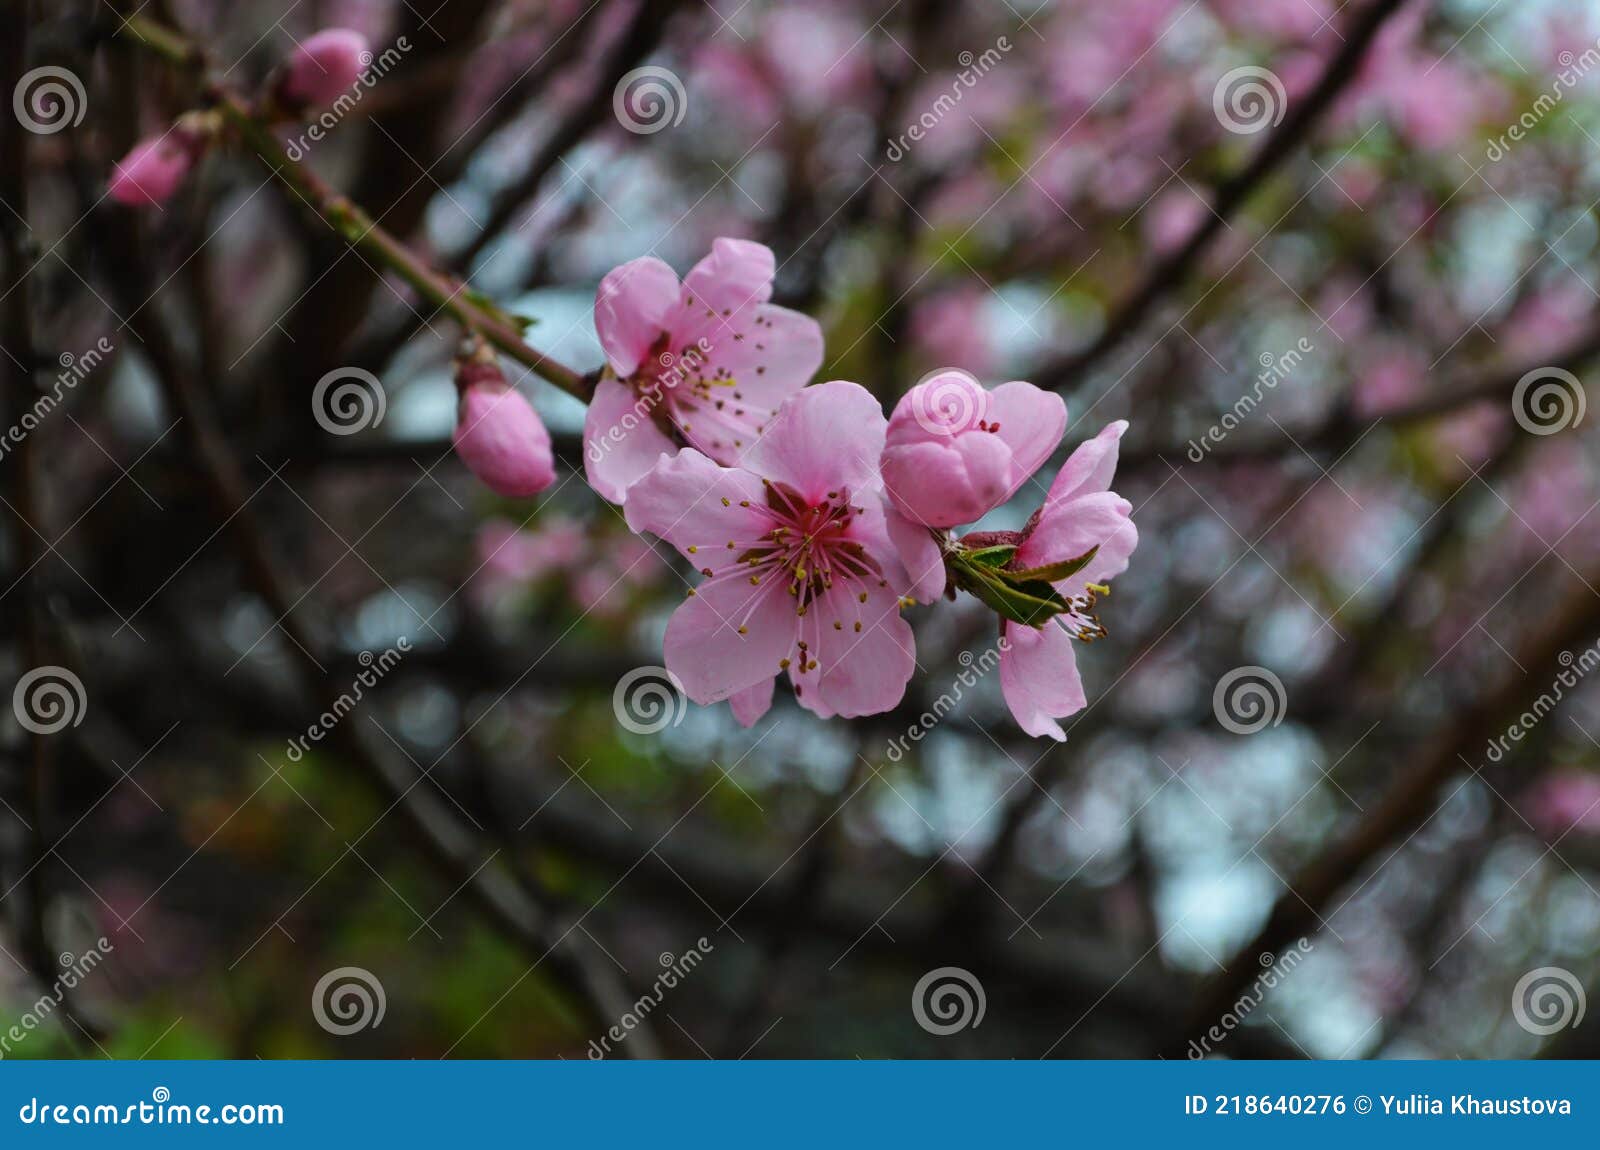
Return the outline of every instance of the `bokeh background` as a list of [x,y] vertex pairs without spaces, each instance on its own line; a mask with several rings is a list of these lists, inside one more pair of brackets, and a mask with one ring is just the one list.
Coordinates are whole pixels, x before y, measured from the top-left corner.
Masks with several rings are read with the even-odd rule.
[[[9,104],[0,181],[7,426],[51,392],[61,400],[0,458],[6,506],[0,657],[11,705],[0,710],[0,1031],[5,1057],[888,1057],[1288,1057],[1594,1055],[1600,1020],[1581,1021],[1600,958],[1600,452],[1585,389],[1600,360],[1600,10],[1580,0],[1126,0],[1122,3],[696,0],[15,3],[5,5],[6,94],[40,66],[70,71],[67,119],[29,128]],[[858,380],[886,403],[941,365],[1062,390],[1072,445],[1119,417],[1132,421],[1115,487],[1134,502],[1141,547],[1100,614],[1111,635],[1079,653],[1090,700],[1061,746],[1021,736],[980,660],[993,623],[969,601],[911,610],[921,669],[901,710],[868,720],[822,722],[783,697],[752,731],[681,699],[659,673],[661,631],[688,574],[582,482],[579,404],[506,361],[558,437],[562,479],[534,501],[494,499],[451,456],[453,319],[332,232],[238,142],[212,152],[173,201],[137,212],[103,198],[113,161],[219,86],[249,96],[308,33],[331,24],[361,29],[389,65],[301,160],[442,273],[534,322],[527,341],[583,370],[599,366],[592,293],[611,266],[653,252],[683,272],[722,234],[763,240],[778,254],[778,301],[818,316],[828,337],[823,377]],[[134,10],[204,47],[206,83],[139,46],[124,21]],[[312,394],[330,371],[376,378],[352,426],[330,429]],[[56,668],[57,731],[25,726],[24,675]]]

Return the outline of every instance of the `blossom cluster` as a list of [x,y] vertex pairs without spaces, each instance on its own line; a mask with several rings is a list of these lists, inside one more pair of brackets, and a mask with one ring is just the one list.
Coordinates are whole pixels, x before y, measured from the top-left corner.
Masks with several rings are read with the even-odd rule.
[[[899,706],[916,666],[915,640],[903,610],[967,592],[996,613],[1000,635],[1002,693],[1021,727],[1031,735],[1065,739],[1059,720],[1087,705],[1072,645],[1104,634],[1093,610],[1108,581],[1125,569],[1138,540],[1129,502],[1109,490],[1125,423],[1116,422],[1071,454],[1022,530],[961,533],[1028,485],[1063,440],[1068,415],[1060,397],[1018,380],[990,390],[957,368],[936,372],[904,395],[888,419],[870,391],[852,381],[809,382],[823,361],[823,335],[815,320],[772,303],[773,252],[758,243],[724,238],[681,281],[667,264],[648,256],[617,267],[599,285],[594,318],[606,361],[585,421],[585,468],[591,487],[622,509],[628,526],[670,544],[703,577],[667,623],[664,662],[698,704],[728,701],[738,722],[749,726],[769,710],[778,678],[787,678],[798,704],[823,717],[859,717]],[[461,457],[494,491],[514,497],[544,488],[554,477],[548,434],[480,350],[458,373],[463,398],[456,440]],[[479,395],[487,378],[495,398]]]
[[[998,616],[1001,691],[1019,724],[1029,735],[1066,738],[1059,721],[1087,705],[1072,644],[1104,635],[1093,609],[1138,542],[1129,503],[1109,490],[1124,424],[1116,422],[1072,453],[1021,531],[965,531],[1027,486],[1063,440],[1068,415],[1060,397],[1018,380],[990,390],[958,368],[939,369],[903,396],[888,420],[871,392],[849,380],[811,384],[824,359],[824,335],[815,319],[772,303],[775,257],[760,243],[721,237],[682,280],[664,261],[646,256],[613,269],[600,283],[593,318],[606,359],[588,406],[584,430],[585,477],[599,495],[620,507],[633,533],[654,535],[674,547],[703,577],[667,624],[665,664],[698,704],[728,701],[738,722],[750,726],[770,708],[777,679],[787,677],[797,703],[822,717],[875,715],[899,706],[916,666],[915,639],[902,611],[966,591]],[[551,437],[528,399],[507,380],[489,343],[471,332],[456,362],[458,413],[453,442],[457,455],[488,488],[507,498],[526,498],[549,488],[557,474]],[[293,122],[332,102],[359,79],[371,55],[360,34],[335,27],[311,37],[274,73],[254,111],[267,124]],[[173,196],[222,128],[215,112],[195,112],[140,143],[116,166],[107,195],[124,204],[154,206]]]

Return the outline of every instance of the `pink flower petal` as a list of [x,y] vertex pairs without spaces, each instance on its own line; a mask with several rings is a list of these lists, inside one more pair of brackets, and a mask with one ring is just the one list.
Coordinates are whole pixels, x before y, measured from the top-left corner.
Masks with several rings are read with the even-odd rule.
[[916,523],[943,528],[975,522],[1009,497],[1014,464],[1011,450],[998,435],[980,432],[951,438],[932,438],[887,448],[881,458],[883,489],[903,516]]
[[596,331],[611,368],[620,378],[632,375],[649,354],[654,344],[668,328],[668,321],[679,306],[681,291],[677,276],[667,264],[653,257],[642,257],[615,268],[602,279],[597,292],[595,310]]
[[732,695],[728,698],[733,714],[740,726],[747,728],[753,726],[771,707],[775,682],[775,678],[771,678]]
[[1039,630],[1008,621],[1005,626],[1007,648],[1001,654],[1000,671],[1002,693],[1018,725],[1029,735],[1065,741],[1066,736],[1058,721],[1083,709],[1087,701],[1076,665],[1072,638],[1052,621]]
[[811,380],[823,359],[824,343],[820,325],[806,315],[773,305],[759,305],[737,314],[730,320],[709,320],[691,327],[673,329],[673,343],[704,357],[705,367],[696,373],[711,379],[722,379],[729,400],[736,389],[742,402],[767,407],[770,415],[782,401]]
[[[1104,547],[1114,538],[1120,538],[1125,526],[1130,525],[1131,503],[1112,492],[1098,492],[1062,503],[1048,505],[1037,523],[1017,551],[1012,566],[1021,568],[1042,566],[1079,557],[1095,547]],[[1072,580],[1076,583],[1090,581],[1081,573]]]
[[[694,449],[686,449],[673,456],[660,458],[654,468],[631,487],[623,511],[629,527],[636,532],[649,532],[669,542],[698,567],[727,567],[742,548],[769,530],[765,490],[757,477],[745,471],[720,467]],[[739,546],[730,549],[729,541]]]
[[836,586],[811,603],[800,631],[818,668],[797,675],[793,664],[790,669],[803,703],[817,703],[833,714],[848,718],[889,711],[900,702],[916,665],[913,631],[901,616],[898,596],[891,587],[869,590],[865,603],[849,590]]
[[714,239],[711,252],[697,263],[685,278],[684,308],[690,313],[710,310],[719,315],[738,312],[752,305],[764,304],[770,299],[775,271],[775,259],[771,250],[761,243],[725,237]]
[[842,380],[806,387],[785,402],[764,436],[747,450],[744,465],[762,477],[790,484],[809,500],[820,501],[828,491],[846,488],[854,493],[877,489],[879,481],[879,460],[883,452],[886,422],[877,399],[859,385]]
[[932,533],[925,527],[906,519],[891,507],[885,511],[887,530],[909,578],[909,594],[919,601],[931,604],[943,595],[947,581],[942,552]]
[[1124,518],[1122,522],[1105,541],[1099,544],[1099,550],[1094,559],[1070,580],[1073,585],[1066,593],[1077,593],[1078,589],[1090,583],[1104,584],[1125,571],[1138,544],[1138,532],[1132,518]]
[[999,437],[1011,448],[1015,469],[1009,494],[1015,492],[1054,452],[1065,432],[1067,416],[1066,405],[1060,396],[1023,381],[1012,381],[994,389],[989,396],[989,423],[999,425]]
[[1079,495],[1105,491],[1109,488],[1117,464],[1120,439],[1128,426],[1127,421],[1115,421],[1107,426],[1094,438],[1080,445],[1062,466],[1051,486],[1047,504],[1064,501]]
[[613,379],[601,378],[585,415],[584,440],[586,478],[595,491],[612,503],[623,504],[630,485],[647,473],[663,455],[678,451],[678,445],[657,425],[629,387]]
[[795,608],[783,585],[774,579],[753,587],[743,575],[736,573],[703,582],[669,619],[663,646],[666,665],[681,681],[687,695],[697,703],[707,705],[727,699],[779,674],[781,660],[790,657],[796,645]]

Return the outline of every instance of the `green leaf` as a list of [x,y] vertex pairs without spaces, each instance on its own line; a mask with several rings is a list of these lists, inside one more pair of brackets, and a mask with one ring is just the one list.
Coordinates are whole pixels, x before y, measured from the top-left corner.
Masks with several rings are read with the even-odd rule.
[[994,570],[983,563],[971,561],[966,555],[952,561],[957,584],[1004,618],[1028,626],[1039,627],[1053,617],[1071,610],[1070,605],[1048,582],[1029,579],[1014,579],[1011,573]]
[[966,558],[991,568],[1001,568],[1013,558],[1017,549],[1016,545],[1006,545],[1003,544],[968,550],[963,553]]
[[1098,552],[1098,545],[1082,555],[1072,559],[1036,567],[1003,572],[1007,578],[1038,579],[1050,583],[1060,582],[1079,572],[1091,562]]

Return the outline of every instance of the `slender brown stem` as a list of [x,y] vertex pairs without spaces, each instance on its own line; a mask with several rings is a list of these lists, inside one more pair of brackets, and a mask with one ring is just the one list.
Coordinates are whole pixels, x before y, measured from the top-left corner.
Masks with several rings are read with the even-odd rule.
[[[527,344],[505,316],[419,259],[405,244],[378,225],[363,209],[331,188],[307,166],[296,163],[244,99],[222,84],[212,82],[206,92],[241,140],[265,162],[275,176],[301,203],[358,250],[405,281],[424,298],[457,319],[466,329],[480,333],[504,353],[562,390],[585,402],[592,396],[594,378],[565,365]],[[144,17],[133,16],[125,24],[125,35],[176,64],[204,73],[205,55],[180,35]]]

